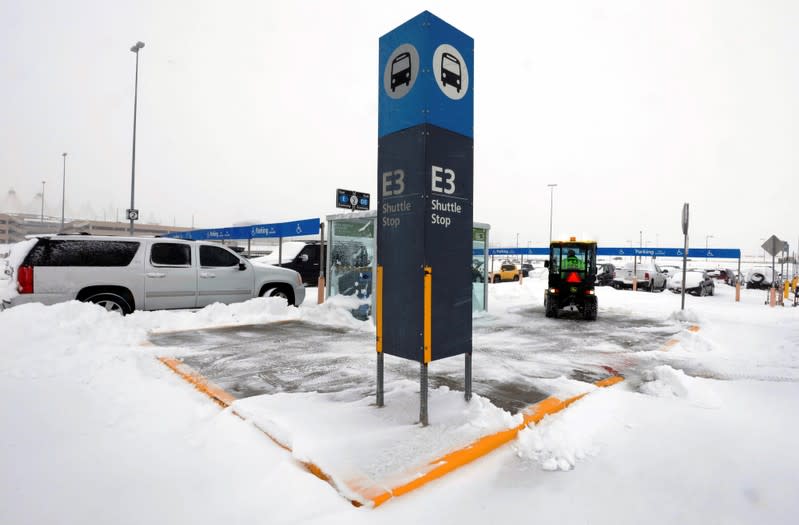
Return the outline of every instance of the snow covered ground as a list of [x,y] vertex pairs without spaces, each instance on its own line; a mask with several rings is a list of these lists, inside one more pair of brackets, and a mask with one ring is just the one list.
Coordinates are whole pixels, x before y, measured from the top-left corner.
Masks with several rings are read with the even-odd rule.
[[[698,333],[682,331],[672,347],[628,355],[620,365],[628,380],[601,390],[567,377],[549,378],[547,385],[559,396],[592,390],[588,396],[521,433],[510,444],[447,476],[374,509],[354,507],[331,486],[307,472],[297,460],[326,458],[344,447],[363,457],[383,446],[386,458],[370,463],[371,474],[411,461],[429,447],[429,440],[410,441],[424,435],[444,446],[514,424],[518,418],[477,396],[468,406],[457,390],[441,386],[431,392],[431,426],[418,427],[418,387],[404,378],[387,378],[387,409],[375,410],[371,393],[361,388],[335,394],[305,393],[265,395],[237,402],[233,407],[246,421],[212,403],[157,360],[157,356],[181,351],[149,345],[151,332],[296,319],[373,336],[371,324],[352,319],[345,300],[285,309],[277,299],[258,299],[234,306],[213,305],[197,312],[138,312],[123,318],[93,305],[72,302],[48,307],[30,304],[0,312],[0,422],[0,523],[388,523],[479,523],[524,520],[552,523],[794,523],[799,512],[799,460],[797,410],[799,406],[799,308],[764,307],[765,292],[742,289],[742,303],[734,303],[734,289],[719,285],[715,297],[686,297],[686,311],[681,313],[679,295],[598,289],[600,315],[642,316],[684,326],[699,324]],[[475,326],[511,319],[525,326],[581,322],[543,318],[543,279],[490,285],[489,311],[477,317]],[[252,422],[268,427],[292,445],[291,454],[265,437]],[[494,344],[518,345],[517,335],[491,334]],[[575,352],[546,355],[567,365]],[[335,434],[320,433],[325,417],[337,428]],[[364,419],[381,419],[367,434]],[[592,344],[575,335],[573,348]],[[373,361],[361,373],[374,376]],[[527,359],[534,364],[538,356],[533,350]]]

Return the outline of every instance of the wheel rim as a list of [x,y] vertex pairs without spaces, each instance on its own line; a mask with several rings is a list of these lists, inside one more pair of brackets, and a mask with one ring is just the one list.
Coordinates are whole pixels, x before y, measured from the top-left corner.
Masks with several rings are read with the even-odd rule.
[[286,293],[281,291],[275,291],[269,296],[274,297],[276,297],[288,300],[288,297]]
[[113,301],[107,300],[102,300],[95,303],[111,312],[122,313],[122,307],[117,303]]

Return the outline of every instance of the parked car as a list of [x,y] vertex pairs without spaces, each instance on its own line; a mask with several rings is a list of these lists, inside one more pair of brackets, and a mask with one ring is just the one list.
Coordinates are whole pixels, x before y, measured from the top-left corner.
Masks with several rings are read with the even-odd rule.
[[771,287],[772,283],[775,282],[775,276],[770,267],[761,266],[757,267],[754,267],[749,270],[746,275],[746,288],[761,289],[765,289]]
[[276,249],[268,255],[249,259],[256,264],[269,264],[291,269],[300,273],[304,285],[317,286],[320,273],[321,245],[319,241],[290,241],[282,243],[281,249]]
[[[690,294],[698,296],[714,295],[714,282],[707,271],[699,270],[690,270],[685,273],[685,291]],[[682,277],[683,273],[681,271],[676,273],[669,279],[669,289],[675,293],[681,293],[682,287]]]
[[636,275],[638,281],[637,286],[648,291],[665,290],[667,286],[667,277],[656,263],[650,260],[635,264],[631,262],[626,263],[624,267],[616,271],[616,277],[613,284],[618,288],[632,288],[633,282],[633,276]]
[[504,281],[519,281],[521,273],[520,269],[514,264],[509,263],[503,263],[500,268],[500,271],[492,273],[492,282],[496,283]]
[[529,277],[530,272],[534,270],[533,264],[529,263],[522,263],[521,266],[522,277]]
[[300,305],[304,299],[305,293],[299,273],[285,268],[255,265],[223,246],[214,243],[165,238],[133,237],[109,237],[78,235],[41,236],[26,255],[15,276],[19,295],[11,300],[11,306],[32,302],[51,304],[71,300],[97,303],[108,310],[126,314],[134,311],[182,308],[200,308],[216,302],[234,303],[261,296],[273,296],[285,298],[289,304]]
[[738,280],[736,271],[729,268],[719,269],[719,274],[717,279],[722,281],[731,286],[735,286]]
[[603,286],[612,285],[612,284],[616,277],[616,268],[613,264],[605,263],[597,264],[596,286]]

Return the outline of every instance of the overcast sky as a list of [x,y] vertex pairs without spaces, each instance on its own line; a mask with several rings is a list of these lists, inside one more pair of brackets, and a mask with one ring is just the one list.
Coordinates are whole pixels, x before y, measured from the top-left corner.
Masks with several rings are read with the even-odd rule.
[[503,245],[544,246],[549,236],[550,183],[558,183],[554,196],[554,236],[592,236],[604,246],[638,244],[640,230],[649,245],[680,246],[680,213],[683,202],[691,202],[691,246],[728,246],[756,255],[763,238],[775,233],[795,247],[799,233],[799,29],[799,1],[786,1],[568,2],[381,2],[322,1],[139,2],[0,0],[0,199],[13,187],[22,202],[32,203],[44,179],[47,212],[59,216],[63,152],[68,152],[66,198],[70,213],[112,218],[129,206],[135,55],[128,50],[139,39],[147,44],[140,55],[135,204],[146,219],[209,228],[246,220],[277,222],[333,214],[336,187],[371,192],[376,203],[378,59],[378,37],[426,9],[475,38],[475,70],[471,72],[475,95],[475,220],[491,223],[493,240]]

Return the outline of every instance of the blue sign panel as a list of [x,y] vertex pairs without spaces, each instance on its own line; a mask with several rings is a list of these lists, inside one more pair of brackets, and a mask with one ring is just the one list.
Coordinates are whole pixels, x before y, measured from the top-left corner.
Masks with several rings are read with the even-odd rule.
[[[613,248],[597,248],[597,256],[614,256],[631,257],[635,256],[656,257],[682,257],[684,250],[680,248]],[[707,249],[689,248],[688,257],[707,258],[736,259],[741,257],[741,249]],[[549,248],[489,248],[489,256],[514,255],[549,255]],[[474,250],[474,255],[482,255],[483,250]]]
[[319,233],[320,229],[319,218],[290,222],[236,227],[207,229],[201,229],[183,232],[176,232],[170,233],[166,237],[194,240],[229,240],[263,238],[276,238],[315,235]]
[[428,12],[424,12],[380,38],[377,239],[378,287],[376,317],[377,351],[424,363],[472,352],[472,317],[473,145],[473,40]]
[[473,39],[427,11],[425,11],[384,36],[380,38],[379,105],[378,137],[422,124],[430,124],[453,131],[467,137],[473,138]]
[[[683,257],[684,252],[684,248],[618,248],[597,248],[597,256],[631,256],[668,257]],[[740,249],[707,249],[689,248],[688,257],[711,258],[738,259],[741,255]]]

